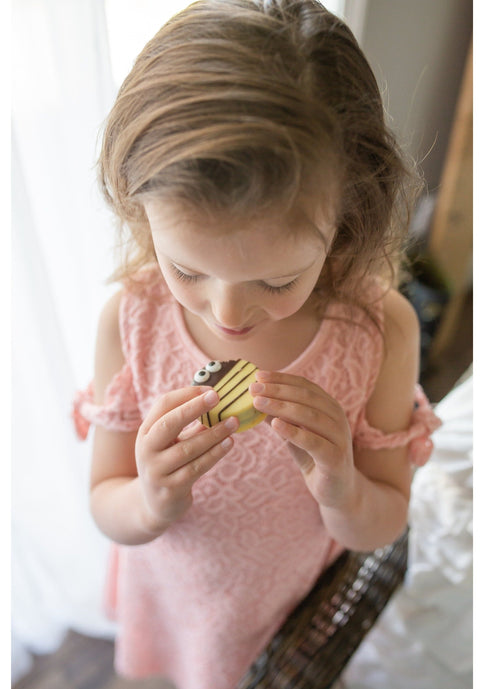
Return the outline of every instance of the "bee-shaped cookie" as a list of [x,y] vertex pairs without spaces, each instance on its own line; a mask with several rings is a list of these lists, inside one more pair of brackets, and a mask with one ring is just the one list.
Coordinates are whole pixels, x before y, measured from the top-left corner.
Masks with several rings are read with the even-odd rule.
[[220,398],[219,403],[207,413],[203,414],[200,420],[205,426],[210,427],[230,416],[235,416],[239,419],[240,425],[237,432],[245,431],[259,423],[267,416],[253,408],[253,399],[248,389],[250,384],[255,382],[255,372],[258,368],[253,364],[245,360],[231,360],[229,361],[212,361],[208,363],[201,369],[195,373],[192,385],[208,385],[213,387],[217,392]]

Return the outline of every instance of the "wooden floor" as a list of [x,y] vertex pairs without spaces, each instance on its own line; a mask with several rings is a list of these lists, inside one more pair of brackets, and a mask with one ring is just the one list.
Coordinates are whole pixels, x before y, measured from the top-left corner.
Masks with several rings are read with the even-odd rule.
[[[88,638],[73,632],[69,632],[63,644],[57,652],[51,655],[35,658],[31,672],[14,685],[13,689],[175,689],[171,684],[161,680],[131,681],[118,678],[113,671],[113,644],[105,640]],[[464,316],[459,324],[457,336],[435,368],[430,368],[420,380],[431,402],[438,402],[444,397],[472,362],[473,350],[472,297],[466,300]]]
[[116,675],[113,669],[113,643],[103,639],[94,639],[69,631],[64,642],[58,651],[51,655],[35,657],[31,672],[14,685],[14,689],[175,689],[173,685],[165,681],[157,679],[141,681],[137,680],[133,681],[120,678]]

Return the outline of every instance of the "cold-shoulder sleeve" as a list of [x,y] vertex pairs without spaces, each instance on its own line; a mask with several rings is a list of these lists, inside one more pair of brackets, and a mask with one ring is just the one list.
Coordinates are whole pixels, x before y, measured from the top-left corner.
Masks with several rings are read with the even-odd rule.
[[380,449],[409,446],[409,455],[411,463],[417,466],[423,466],[428,460],[434,447],[431,438],[432,433],[441,425],[441,421],[435,414],[420,385],[416,385],[414,407],[409,427],[405,430],[389,433],[385,433],[369,424],[366,418],[365,409],[361,413],[354,436],[354,445],[359,448]]
[[108,430],[119,431],[133,431],[138,429],[142,420],[133,383],[133,378],[130,366],[127,362],[113,378],[106,388],[103,405],[94,404],[94,387],[92,381],[84,390],[78,391],[75,395],[73,403],[73,418],[77,435],[82,439],[86,438],[91,424],[102,426]]
[[143,303],[143,298],[145,290],[136,292],[125,289],[121,297],[119,305],[118,320],[121,344],[124,357],[124,363],[122,367],[113,377],[105,390],[104,399],[101,405],[95,403],[94,385],[93,381],[84,389],[78,391],[74,394],[72,415],[77,435],[82,439],[86,439],[91,424],[101,426],[108,430],[127,432],[137,430],[142,422],[142,418],[138,399],[135,372],[136,362],[141,359],[141,352],[137,341],[139,305]]

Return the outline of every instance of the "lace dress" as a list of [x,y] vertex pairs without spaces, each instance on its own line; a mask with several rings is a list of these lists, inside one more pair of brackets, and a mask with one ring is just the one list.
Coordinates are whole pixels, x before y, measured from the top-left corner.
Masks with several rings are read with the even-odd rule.
[[[158,539],[141,546],[120,546],[113,543],[106,590],[108,611],[118,622],[115,662],[118,673],[131,677],[168,676],[181,689],[232,689],[299,601],[306,595],[320,574],[343,550],[326,532],[318,509],[285,445],[265,422],[248,431],[235,436],[235,448],[193,486],[193,507]],[[136,431],[157,396],[190,383],[193,373],[210,358],[195,345],[186,329],[181,308],[173,299],[162,280],[132,292],[125,292],[120,307],[120,332],[126,363],[107,388],[103,407],[93,404],[93,385],[75,395],[74,416],[79,436],[85,437],[91,422],[116,431]],[[325,318],[314,340],[285,371],[308,378],[321,386],[344,407],[356,445],[377,448],[409,445],[412,462],[420,464],[428,459],[431,443],[427,437],[439,424],[419,386],[409,430],[386,435],[368,425],[364,409],[374,386],[382,356],[382,337],[369,319],[359,310],[355,323]],[[332,303],[326,316],[345,316],[344,306]],[[381,318],[380,301],[376,313]]]

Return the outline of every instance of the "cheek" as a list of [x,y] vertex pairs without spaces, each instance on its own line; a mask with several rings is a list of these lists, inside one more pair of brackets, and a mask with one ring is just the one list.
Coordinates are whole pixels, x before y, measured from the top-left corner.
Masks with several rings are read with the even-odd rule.
[[292,315],[301,309],[311,296],[314,289],[317,283],[320,272],[320,268],[312,273],[308,280],[303,284],[293,291],[278,297],[270,297],[269,302],[269,312],[273,317],[284,318]]
[[173,296],[180,304],[188,309],[192,308],[200,303],[199,291],[195,289],[195,285],[191,285],[178,280],[174,277],[170,276],[167,271],[162,270],[165,281],[169,289]]
[[296,294],[286,295],[270,298],[266,309],[273,318],[286,318],[296,313],[305,303],[308,299],[311,293],[310,291]]

